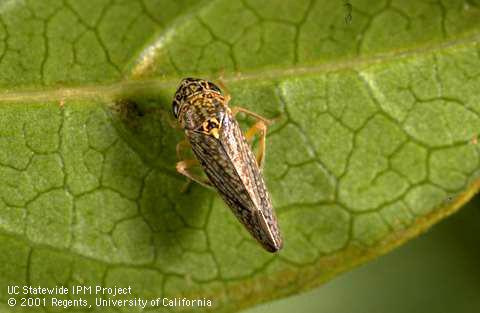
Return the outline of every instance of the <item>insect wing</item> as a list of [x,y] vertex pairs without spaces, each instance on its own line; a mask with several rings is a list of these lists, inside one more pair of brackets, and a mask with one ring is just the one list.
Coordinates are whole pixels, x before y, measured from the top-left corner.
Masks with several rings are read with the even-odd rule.
[[211,182],[239,220],[244,224],[247,229],[262,245],[268,251],[275,252],[283,246],[276,219],[264,181],[253,154],[241,131],[240,127],[230,114],[226,114],[222,121],[218,139],[200,132],[188,131],[188,135],[193,151]]

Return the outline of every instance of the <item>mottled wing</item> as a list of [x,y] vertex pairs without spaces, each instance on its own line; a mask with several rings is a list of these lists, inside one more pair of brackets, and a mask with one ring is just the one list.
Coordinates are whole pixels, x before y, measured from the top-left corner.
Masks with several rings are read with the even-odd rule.
[[237,217],[254,237],[259,241],[266,250],[273,252],[279,250],[283,244],[279,231],[275,214],[261,173],[256,162],[254,155],[244,137],[238,124],[230,115],[226,114],[221,123],[219,138],[217,139],[210,135],[194,131],[188,131],[188,136],[194,153],[201,164],[208,178]]

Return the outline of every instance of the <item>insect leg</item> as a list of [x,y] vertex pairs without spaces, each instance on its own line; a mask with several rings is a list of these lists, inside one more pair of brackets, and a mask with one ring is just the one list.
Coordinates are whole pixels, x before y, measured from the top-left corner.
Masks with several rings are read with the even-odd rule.
[[263,167],[263,163],[265,154],[266,145],[265,142],[266,140],[267,126],[264,121],[260,120],[258,120],[250,129],[249,128],[245,134],[245,138],[250,142],[257,133],[260,133],[259,143],[258,152],[257,150],[256,157],[257,163],[260,169],[264,168]]
[[182,160],[182,151],[186,148],[190,147],[190,146],[189,142],[185,139],[181,140],[176,146],[176,152],[177,158],[178,160]]
[[267,126],[268,125],[272,124],[272,121],[256,113],[242,107],[233,107],[232,110],[232,114],[234,117],[240,112],[242,112],[255,118],[259,120],[264,122]]
[[181,174],[205,187],[210,188],[212,187],[211,183],[207,180],[195,174],[190,172],[188,169],[194,166],[200,165],[198,161],[194,159],[189,159],[191,160],[185,160],[177,162],[176,166],[176,170]]
[[221,88],[225,98],[226,103],[230,103],[228,102],[232,99],[231,98],[229,90],[223,82],[222,80],[223,74],[222,74],[220,78],[217,81],[217,83],[220,87]]
[[267,119],[260,115],[242,107],[233,107],[232,110],[233,117],[240,112],[242,112],[255,118],[258,120],[245,134],[245,138],[250,142],[255,134],[260,133],[259,148],[256,154],[257,163],[260,168],[263,168],[263,162],[265,154],[265,145],[267,129],[267,125],[271,124],[273,122]]

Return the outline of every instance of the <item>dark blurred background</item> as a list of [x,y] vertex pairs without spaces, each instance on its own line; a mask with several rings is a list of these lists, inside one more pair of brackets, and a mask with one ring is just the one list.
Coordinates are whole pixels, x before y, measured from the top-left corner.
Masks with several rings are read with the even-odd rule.
[[434,313],[465,313],[480,312],[480,196],[477,196],[457,213],[436,225],[426,233],[388,254],[340,276],[320,287],[307,293],[261,305],[243,312],[248,313],[292,312],[307,313],[409,313],[417,312]]

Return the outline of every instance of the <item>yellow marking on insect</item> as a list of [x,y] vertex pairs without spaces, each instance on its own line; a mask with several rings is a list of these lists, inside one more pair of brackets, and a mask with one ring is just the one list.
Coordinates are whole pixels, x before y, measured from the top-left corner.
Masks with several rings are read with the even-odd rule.
[[202,129],[204,133],[211,135],[217,139],[219,138],[219,132],[220,124],[217,118],[215,117],[213,117],[208,120],[204,121],[202,125]]
[[217,140],[219,137],[219,130],[218,128],[214,128],[210,130],[210,134],[214,136]]

